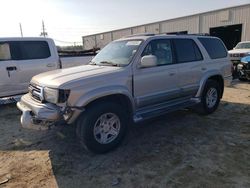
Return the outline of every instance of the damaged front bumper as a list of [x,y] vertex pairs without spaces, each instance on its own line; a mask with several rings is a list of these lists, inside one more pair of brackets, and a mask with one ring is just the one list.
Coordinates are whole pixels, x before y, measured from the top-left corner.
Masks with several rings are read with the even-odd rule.
[[17,103],[17,105],[18,109],[22,111],[21,120],[21,124],[23,128],[42,130],[48,129],[49,127],[57,122],[63,121],[63,115],[61,111],[60,107],[50,103],[40,103],[32,99],[33,98],[29,95],[31,94],[27,94],[21,97],[21,101]]

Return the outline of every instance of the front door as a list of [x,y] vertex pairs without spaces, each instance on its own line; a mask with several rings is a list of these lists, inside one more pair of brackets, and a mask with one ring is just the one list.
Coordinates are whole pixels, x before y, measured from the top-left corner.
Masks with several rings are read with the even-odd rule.
[[1,43],[0,44],[0,97],[3,97],[13,95],[19,90],[20,90],[18,83],[19,82],[18,80],[14,78],[15,73],[17,70],[16,64],[11,59],[11,54],[9,44],[5,42]]
[[141,57],[149,55],[153,55],[157,58],[157,62],[155,66],[148,67],[144,68],[136,68],[134,72],[134,95],[137,107],[138,108],[149,106],[154,104],[158,104],[178,98],[180,93],[180,89],[178,86],[178,71],[177,66],[174,62],[171,40],[165,39],[158,39],[152,41],[147,45],[142,54]]

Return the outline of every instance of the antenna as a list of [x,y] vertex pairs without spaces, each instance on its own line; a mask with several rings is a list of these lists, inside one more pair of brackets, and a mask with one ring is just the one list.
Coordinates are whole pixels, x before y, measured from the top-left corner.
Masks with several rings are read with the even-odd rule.
[[40,36],[47,37],[48,35],[48,33],[46,31],[44,21],[42,19],[42,33],[41,31]]

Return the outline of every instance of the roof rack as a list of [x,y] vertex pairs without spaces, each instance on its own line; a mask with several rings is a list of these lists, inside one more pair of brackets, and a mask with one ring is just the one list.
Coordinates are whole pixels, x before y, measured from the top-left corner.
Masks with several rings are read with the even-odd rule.
[[126,38],[131,37],[142,36],[155,36],[155,34],[153,33],[137,33],[139,34],[134,34],[123,37]]
[[166,33],[166,35],[188,35],[201,36],[210,36],[210,34],[208,33],[199,33],[185,34],[181,33],[171,34]]

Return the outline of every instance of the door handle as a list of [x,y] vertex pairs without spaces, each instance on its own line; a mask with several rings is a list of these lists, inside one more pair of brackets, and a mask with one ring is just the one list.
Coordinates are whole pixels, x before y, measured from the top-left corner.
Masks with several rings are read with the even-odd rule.
[[47,64],[47,67],[55,67],[55,64],[51,63]]
[[13,67],[6,67],[6,69],[8,73],[8,77],[10,77],[10,71],[16,71],[17,69],[17,67],[15,66],[11,66]]
[[13,71],[17,70],[17,67],[15,66],[11,66],[13,67],[6,67],[6,70],[9,71]]

